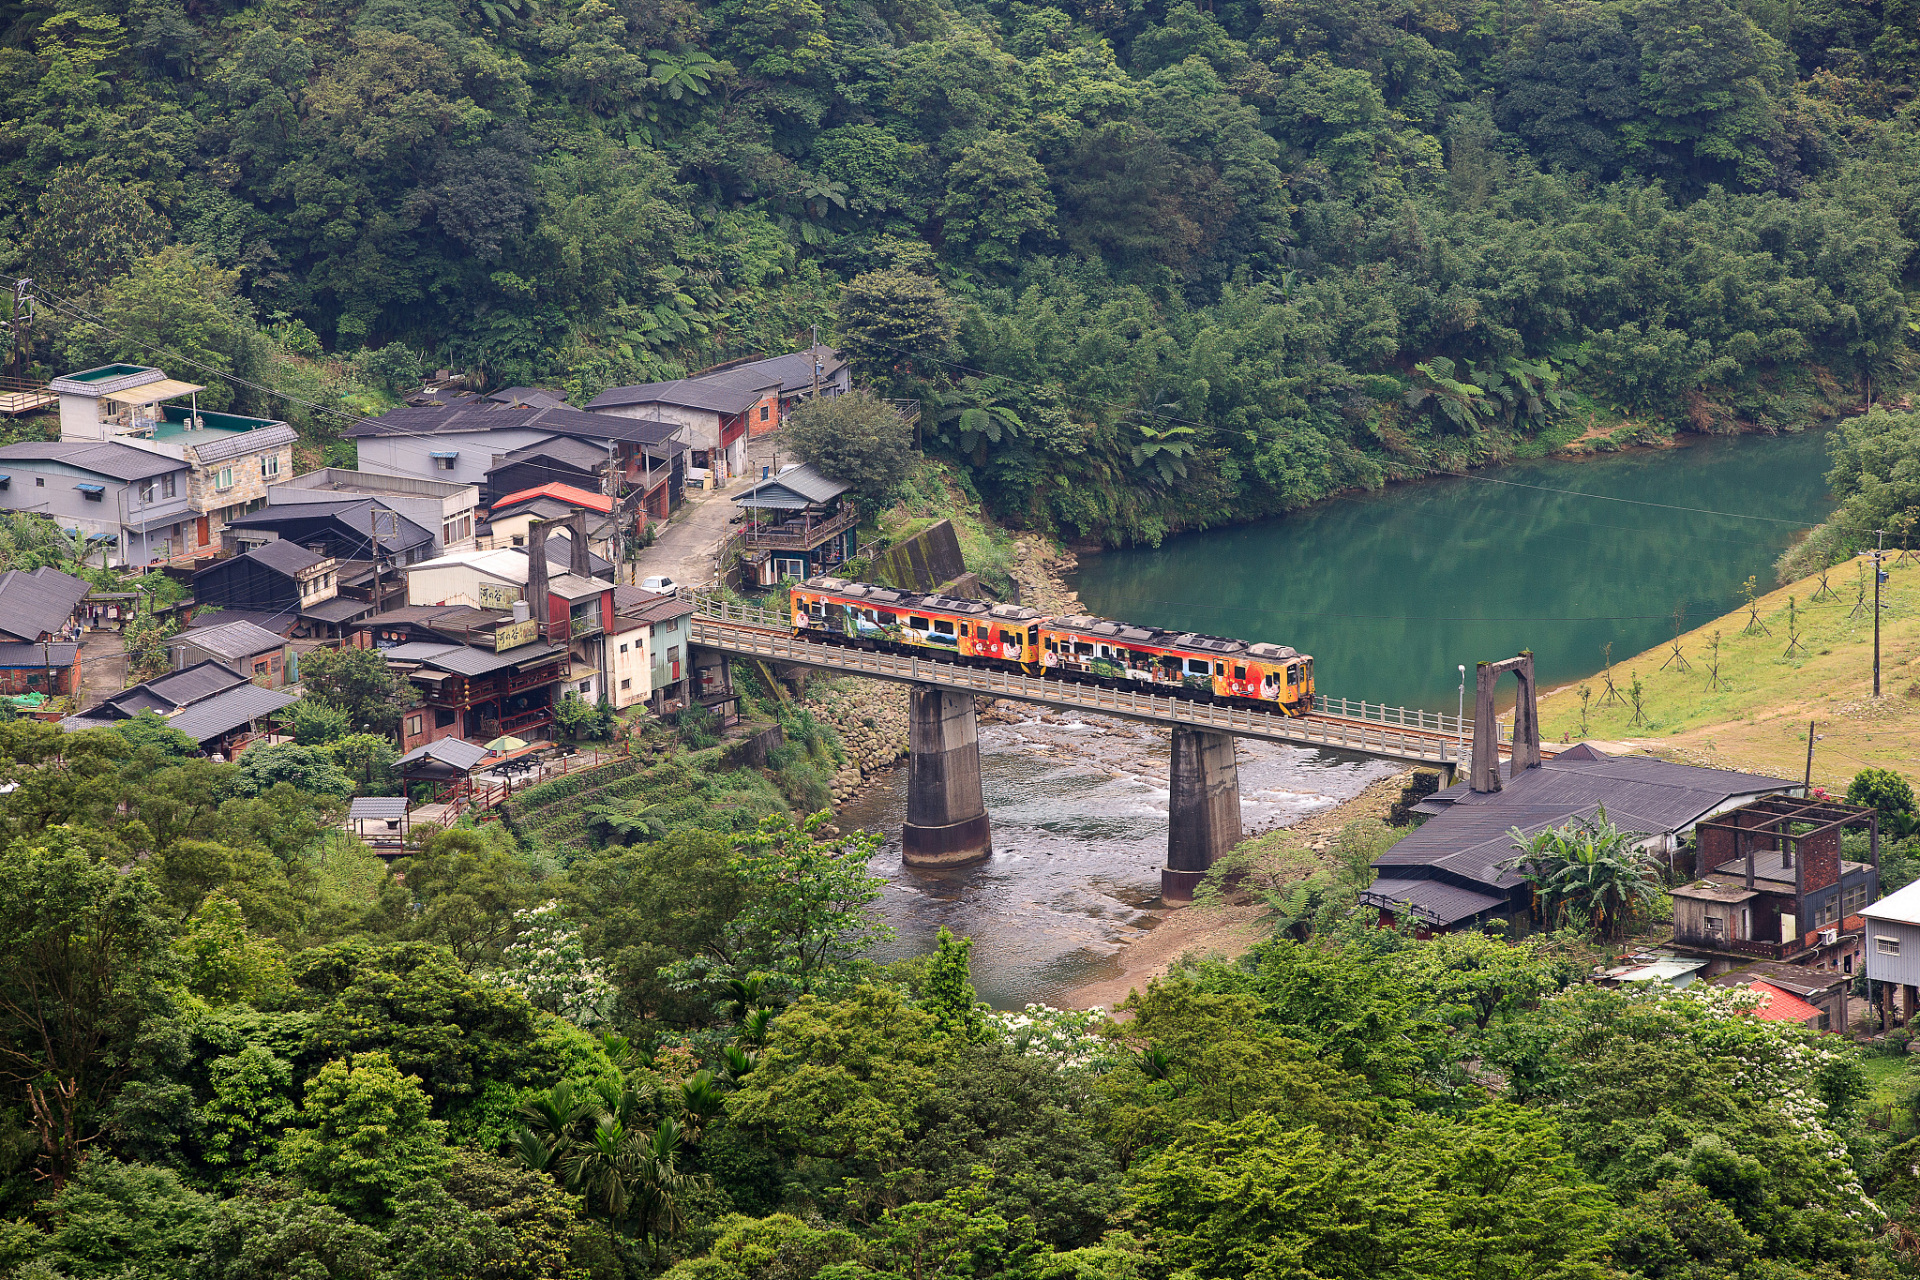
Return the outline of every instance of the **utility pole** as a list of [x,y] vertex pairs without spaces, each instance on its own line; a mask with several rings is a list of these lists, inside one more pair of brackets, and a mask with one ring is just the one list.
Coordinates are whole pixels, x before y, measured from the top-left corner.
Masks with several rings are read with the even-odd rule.
[[818,326],[816,322],[812,327],[812,345],[809,352],[812,369],[812,397],[817,398],[820,392],[820,377],[822,370],[822,365],[819,356]]
[[1815,730],[1816,720],[1809,719],[1808,744],[1803,792],[1803,796],[1811,796],[1811,770],[1816,739]]
[[27,381],[31,354],[32,303],[31,294],[32,282],[29,277],[16,280],[13,296],[12,325],[12,348],[10,360],[10,376],[23,381]]
[[1464,748],[1464,692],[1466,669],[1465,664],[1457,664],[1460,676],[1458,705],[1456,721],[1457,740],[1456,745],[1456,757]]
[[1874,591],[1875,595],[1874,616],[1873,695],[1877,700],[1881,695],[1881,629],[1880,624],[1881,602],[1881,586],[1884,576],[1881,566],[1881,553],[1884,541],[1884,530],[1876,530],[1882,546],[1876,548],[1873,554],[1874,568]]

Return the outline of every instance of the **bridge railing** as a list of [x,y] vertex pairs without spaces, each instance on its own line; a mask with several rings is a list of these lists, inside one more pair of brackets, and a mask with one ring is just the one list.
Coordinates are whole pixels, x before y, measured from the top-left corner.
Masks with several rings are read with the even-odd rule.
[[1472,735],[1472,722],[1451,714],[1316,694],[1313,709],[1321,714],[1470,739]]
[[1290,717],[1282,713],[1194,701],[1160,694],[1072,683],[998,670],[965,666],[931,657],[907,656],[819,643],[786,630],[696,612],[691,637],[692,643],[746,655],[909,683],[930,684],[987,696],[1084,710],[1121,717],[1414,761],[1457,764],[1470,744],[1430,730],[1328,716]]

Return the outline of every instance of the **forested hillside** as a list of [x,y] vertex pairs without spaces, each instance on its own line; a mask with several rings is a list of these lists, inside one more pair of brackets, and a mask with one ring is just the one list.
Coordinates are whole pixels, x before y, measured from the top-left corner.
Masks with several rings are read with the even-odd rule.
[[115,320],[118,338],[43,309],[40,360],[130,353],[157,339],[259,373],[330,352],[366,382],[401,381],[415,362],[470,370],[491,383],[558,383],[577,396],[795,342],[818,321],[889,394],[927,398],[930,442],[966,459],[1001,512],[1043,527],[1120,541],[1288,508],[1340,488],[1486,460],[1627,420],[1632,431],[1791,427],[1906,379],[1911,361],[1905,294],[1920,172],[1912,98],[1920,36],[1905,0],[1653,0],[1517,4],[1504,0],[1236,0],[1214,4],[1073,0],[1064,8],[938,0],[382,0],[341,6],[66,0],[57,7],[9,4],[0,54],[0,190],[10,219],[3,256],[48,291]]

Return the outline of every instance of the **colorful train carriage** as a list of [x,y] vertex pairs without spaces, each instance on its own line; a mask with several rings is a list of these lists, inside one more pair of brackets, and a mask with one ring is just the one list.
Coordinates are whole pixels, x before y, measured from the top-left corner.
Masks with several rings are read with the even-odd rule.
[[1162,629],[1085,616],[1053,618],[1023,607],[938,595],[926,595],[822,576],[792,588],[792,618],[795,631],[822,633],[847,641],[1017,667],[1036,675],[1057,675],[1207,698],[1265,703],[1299,716],[1311,710],[1313,690],[1312,658],[1285,646]]
[[919,594],[832,578],[814,578],[792,589],[793,620],[796,631],[823,631],[850,639],[1012,664],[1040,672],[1040,614],[1032,609],[961,598]]

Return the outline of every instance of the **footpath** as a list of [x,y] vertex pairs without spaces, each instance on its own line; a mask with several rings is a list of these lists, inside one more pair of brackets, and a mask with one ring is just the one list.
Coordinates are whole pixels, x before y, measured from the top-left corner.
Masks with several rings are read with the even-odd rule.
[[748,442],[748,469],[719,490],[688,490],[684,500],[651,546],[640,553],[631,571],[634,582],[649,576],[667,576],[680,585],[696,585],[713,579],[718,573],[717,556],[735,529],[731,522],[741,512],[732,499],[758,478],[762,467],[773,465],[779,432]]

